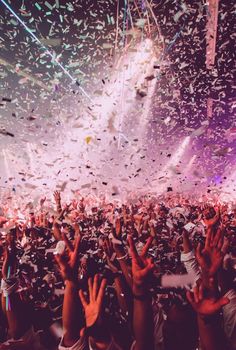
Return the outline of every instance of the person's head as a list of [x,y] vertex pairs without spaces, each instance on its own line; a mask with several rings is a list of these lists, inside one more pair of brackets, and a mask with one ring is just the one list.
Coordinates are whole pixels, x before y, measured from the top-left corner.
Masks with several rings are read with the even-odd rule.
[[163,218],[167,216],[167,211],[165,207],[163,206],[161,206],[158,211],[158,215]]

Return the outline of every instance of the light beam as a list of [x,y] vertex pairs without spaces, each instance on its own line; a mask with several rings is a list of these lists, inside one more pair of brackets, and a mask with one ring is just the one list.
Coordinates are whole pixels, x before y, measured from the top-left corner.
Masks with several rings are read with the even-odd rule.
[[24,22],[15,12],[9,5],[5,0],[0,0],[2,3],[13,15],[22,25],[25,29],[30,35],[45,51],[52,59],[70,79],[73,83],[78,85],[79,88],[86,97],[92,102],[92,100],[84,89],[80,86],[78,81],[74,78],[73,77],[67,70],[55,57],[47,48],[46,46],[42,44],[42,43],[38,38]]

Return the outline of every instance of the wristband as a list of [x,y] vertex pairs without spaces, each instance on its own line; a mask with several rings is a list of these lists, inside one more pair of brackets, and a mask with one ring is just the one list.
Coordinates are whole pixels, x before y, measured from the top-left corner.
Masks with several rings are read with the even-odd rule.
[[126,254],[120,257],[115,258],[118,260],[123,260],[127,258],[128,257],[128,253],[126,253]]

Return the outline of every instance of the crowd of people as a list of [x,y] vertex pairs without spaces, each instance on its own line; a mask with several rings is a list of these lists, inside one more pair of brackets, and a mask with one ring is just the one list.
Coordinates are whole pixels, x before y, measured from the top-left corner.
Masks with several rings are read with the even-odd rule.
[[236,350],[236,210],[233,205],[208,203],[207,199],[198,202],[178,196],[163,200],[157,197],[143,197],[125,204],[81,197],[68,204],[62,203],[61,194],[55,191],[53,206],[45,197],[36,205],[10,207],[8,201],[1,203],[0,224],[1,293],[0,324],[0,349],[49,350],[194,350]]

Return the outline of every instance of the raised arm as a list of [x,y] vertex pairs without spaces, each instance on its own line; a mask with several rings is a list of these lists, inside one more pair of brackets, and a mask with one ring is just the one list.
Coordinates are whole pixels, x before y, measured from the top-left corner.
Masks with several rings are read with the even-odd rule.
[[199,331],[201,343],[204,350],[217,350],[228,349],[226,339],[222,328],[222,324],[219,312],[220,312],[221,308],[229,303],[229,299],[222,297],[223,298],[209,297],[207,295],[207,290],[204,289],[203,284],[195,287],[193,293],[187,291],[187,298],[196,312],[197,312],[198,320]]
[[99,275],[95,275],[94,279],[90,278],[88,280],[88,288],[89,294],[87,299],[84,293],[81,289],[79,292],[80,299],[84,308],[85,318],[86,323],[85,334],[89,337],[93,349],[105,350],[109,349],[112,339],[108,327],[105,325],[103,317],[103,300],[105,292],[106,284],[106,280],[102,279],[100,283],[99,279]]
[[204,350],[216,350],[227,349],[226,338],[222,326],[220,312],[221,308],[228,304],[229,300],[224,297],[219,297],[218,285],[217,280],[217,275],[222,265],[224,255],[222,251],[222,247],[224,238],[223,230],[219,228],[215,234],[212,227],[208,228],[205,244],[203,250],[199,244],[196,253],[197,259],[202,271],[201,280],[194,289],[193,293],[187,292],[187,298],[192,305],[198,316],[199,333]]
[[55,191],[53,194],[55,202],[56,202],[57,212],[59,214],[61,214],[62,210],[61,201],[61,196],[59,191]]
[[119,264],[116,260],[112,261],[111,259],[114,253],[113,247],[111,242],[108,239],[104,241],[103,248],[106,257],[107,265],[109,266],[110,270],[113,274],[114,280],[114,284],[117,297],[122,313],[127,317],[127,316],[131,315],[131,311],[130,294],[129,288],[122,273],[119,269]]
[[151,298],[148,292],[148,279],[153,270],[154,266],[151,260],[147,258],[148,250],[152,243],[152,238],[149,238],[140,255],[137,252],[133,239],[130,236],[128,239],[130,247],[130,251],[132,259],[132,288],[134,301],[133,322],[133,328],[135,340],[135,350],[144,350],[148,349],[153,350],[154,348],[153,327],[153,316],[152,309]]
[[79,290],[78,279],[79,255],[80,236],[78,236],[76,241],[74,250],[70,250],[68,253],[68,256],[62,256],[58,255],[55,257],[60,269],[60,272],[66,286],[63,304],[63,312],[62,316],[63,320],[63,331],[64,335],[63,340],[63,346],[68,347],[72,346],[79,340],[80,336],[80,332],[83,326],[83,314],[81,305],[80,301],[78,297],[78,288]]

